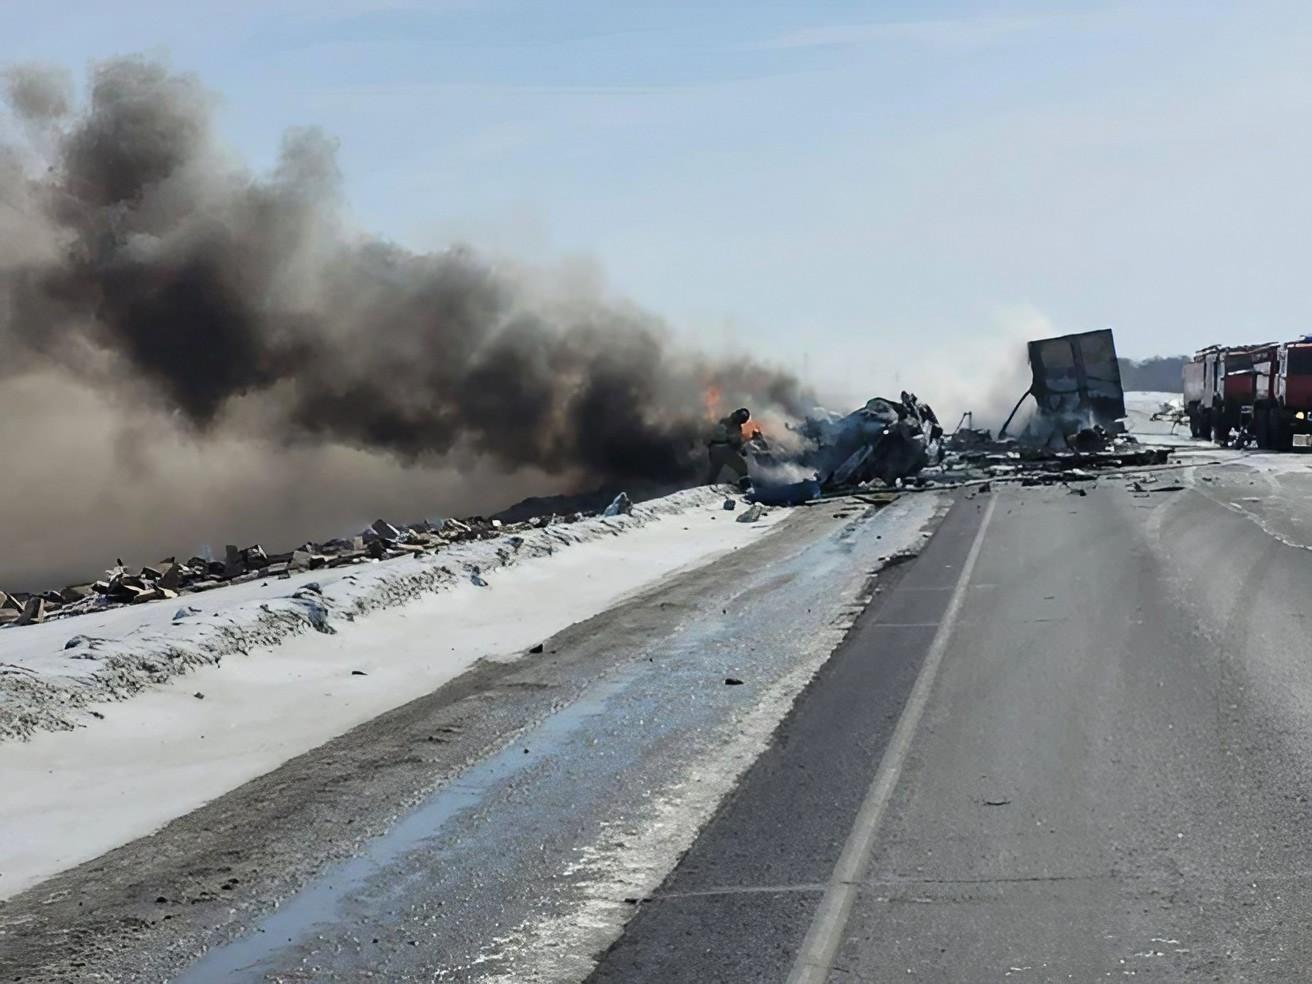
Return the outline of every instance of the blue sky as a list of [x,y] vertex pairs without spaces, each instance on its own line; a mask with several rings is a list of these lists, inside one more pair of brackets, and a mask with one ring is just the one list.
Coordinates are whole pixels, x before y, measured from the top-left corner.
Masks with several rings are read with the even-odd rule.
[[222,137],[256,168],[270,165],[286,125],[318,124],[338,137],[353,219],[364,228],[422,250],[458,239],[534,263],[596,266],[610,284],[711,349],[746,345],[854,396],[927,377],[925,354],[967,384],[999,345],[1036,330],[1115,327],[1122,353],[1136,356],[1312,331],[1312,299],[1304,273],[1312,214],[1312,7],[1294,3],[628,3],[471,0],[396,2],[66,0],[56,5],[4,3],[0,16],[7,58],[61,63],[79,73],[97,58],[129,52],[161,52],[216,91]]

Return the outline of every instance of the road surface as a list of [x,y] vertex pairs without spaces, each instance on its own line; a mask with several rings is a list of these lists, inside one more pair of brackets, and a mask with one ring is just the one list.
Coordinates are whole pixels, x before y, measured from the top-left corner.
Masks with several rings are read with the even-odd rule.
[[[592,974],[593,982],[902,981],[1288,981],[1312,979],[1312,936],[1306,930],[1312,894],[1306,846],[1312,826],[1312,657],[1306,628],[1312,590],[1312,477],[1304,462],[1253,457],[1226,467],[1164,472],[1140,494],[1128,481],[1102,479],[1082,497],[1061,489],[1009,489],[960,504],[895,591],[880,597],[731,799]],[[944,641],[930,680],[921,675],[936,638]],[[915,725],[905,747],[894,736],[909,709]],[[919,678],[923,707],[908,703]]]
[[[339,980],[681,982],[923,981],[1286,981],[1312,979],[1306,846],[1312,825],[1312,661],[1305,626],[1312,590],[1312,473],[1306,458],[1207,454],[1208,464],[1087,483],[1083,488],[1002,486],[958,499],[918,558],[879,575],[873,599],[840,645],[828,591],[873,567],[883,518],[827,514],[836,536],[789,531],[567,633],[552,643],[557,659],[533,667],[490,667],[291,764],[163,831],[0,906],[0,980]],[[821,666],[789,712],[792,693]]]

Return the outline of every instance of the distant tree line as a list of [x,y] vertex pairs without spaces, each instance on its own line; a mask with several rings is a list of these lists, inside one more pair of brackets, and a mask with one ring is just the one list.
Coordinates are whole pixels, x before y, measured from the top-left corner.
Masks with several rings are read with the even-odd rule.
[[1156,391],[1177,393],[1182,391],[1182,367],[1189,357],[1182,356],[1161,356],[1140,360],[1120,358],[1119,363],[1123,389],[1129,391]]

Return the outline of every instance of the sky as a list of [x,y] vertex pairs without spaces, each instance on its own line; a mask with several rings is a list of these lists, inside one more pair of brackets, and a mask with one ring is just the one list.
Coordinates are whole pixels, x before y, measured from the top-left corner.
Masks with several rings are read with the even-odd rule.
[[1312,332],[1312,297],[1303,274],[1312,217],[1312,5],[1262,2],[1009,3],[675,2],[468,0],[429,2],[273,0],[70,0],[42,5],[3,0],[0,21],[8,61],[58,63],[81,77],[97,59],[136,51],[163,56],[213,89],[222,139],[258,170],[272,165],[285,127],[316,124],[337,137],[353,222],[416,250],[461,242],[534,265],[582,270],[666,319],[675,333],[712,351],[746,348],[855,399],[894,385],[931,390],[940,373],[967,386],[1024,336],[1112,326],[1122,354],[1137,357]]

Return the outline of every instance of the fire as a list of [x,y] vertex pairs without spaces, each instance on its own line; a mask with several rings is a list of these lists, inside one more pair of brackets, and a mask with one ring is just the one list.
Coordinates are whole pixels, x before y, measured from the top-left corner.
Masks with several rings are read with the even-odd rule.
[[720,419],[721,392],[718,386],[709,383],[703,394],[703,400],[707,419],[713,421]]
[[[724,403],[723,393],[719,386],[714,383],[708,383],[703,392],[703,402],[706,419],[713,422],[718,422],[730,412],[730,405]],[[760,418],[754,416],[740,429],[743,440],[751,440],[758,431],[764,439],[770,430],[778,430],[778,420],[773,421],[773,426],[768,429]]]

